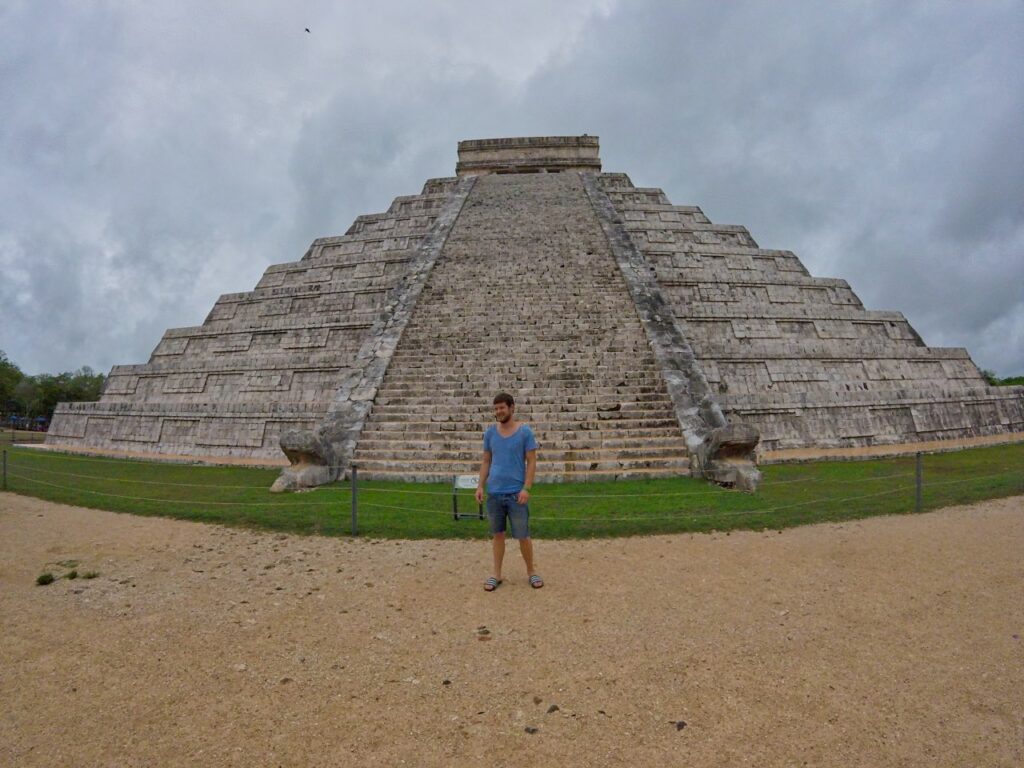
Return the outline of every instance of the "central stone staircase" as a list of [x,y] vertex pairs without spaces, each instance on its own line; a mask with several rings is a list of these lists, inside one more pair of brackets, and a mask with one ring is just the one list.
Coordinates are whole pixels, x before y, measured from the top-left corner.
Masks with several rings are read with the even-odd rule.
[[689,460],[682,432],[633,303],[578,173],[483,175],[477,181],[437,261],[393,355],[356,449],[355,462],[362,477],[437,481],[479,470],[483,430],[492,420],[492,397],[506,390],[516,398],[518,418],[532,426],[538,438],[538,482],[681,475],[688,472]]

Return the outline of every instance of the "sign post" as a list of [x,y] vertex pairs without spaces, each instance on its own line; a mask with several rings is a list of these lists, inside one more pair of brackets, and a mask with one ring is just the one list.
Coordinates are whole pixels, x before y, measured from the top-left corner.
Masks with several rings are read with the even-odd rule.
[[355,464],[351,464],[351,534],[353,537],[357,536],[357,468]]
[[475,490],[479,484],[479,477],[476,475],[457,475],[453,477],[452,495],[453,507],[453,519],[457,521],[461,519],[468,519],[477,518],[483,521],[484,517],[482,504],[478,504],[478,511],[476,515],[469,513],[459,513],[458,508],[458,490]]

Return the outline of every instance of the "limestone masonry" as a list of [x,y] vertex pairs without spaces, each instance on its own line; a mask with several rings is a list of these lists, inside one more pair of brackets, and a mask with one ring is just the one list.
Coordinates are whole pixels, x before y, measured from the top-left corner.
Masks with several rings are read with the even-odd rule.
[[505,389],[516,396],[519,416],[533,424],[540,444],[538,480],[549,481],[694,474],[747,489],[756,486],[755,450],[848,448],[958,439],[1024,432],[1024,387],[989,388],[964,349],[928,348],[900,312],[866,310],[843,280],[812,277],[792,252],[759,248],[744,227],[712,224],[697,207],[673,206],[659,189],[635,188],[624,173],[602,173],[597,136],[460,141],[457,177],[428,180],[419,195],[396,198],[386,213],[359,216],[344,236],[316,239],[301,260],[269,267],[254,291],[222,295],[201,326],[167,330],[147,364],[113,367],[100,402],[59,405],[47,441],[52,446],[130,453],[271,460],[284,450],[292,464],[275,484],[277,490],[315,485],[343,476],[354,461],[365,476],[426,480],[475,473],[494,392]]

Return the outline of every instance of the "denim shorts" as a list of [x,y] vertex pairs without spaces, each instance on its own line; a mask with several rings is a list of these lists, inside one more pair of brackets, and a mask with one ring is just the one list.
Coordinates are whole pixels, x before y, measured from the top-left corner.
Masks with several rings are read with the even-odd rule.
[[506,517],[510,523],[512,537],[519,540],[529,538],[528,516],[529,516],[528,504],[519,504],[516,500],[519,493],[509,494],[489,494],[487,500],[487,508],[490,533],[494,535],[506,532]]

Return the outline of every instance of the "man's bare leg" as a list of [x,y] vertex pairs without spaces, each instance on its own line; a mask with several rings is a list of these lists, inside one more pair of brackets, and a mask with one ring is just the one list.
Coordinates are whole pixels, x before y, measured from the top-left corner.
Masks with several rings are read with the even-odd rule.
[[521,553],[525,563],[528,576],[534,575],[534,569],[533,552],[532,539],[529,538],[519,539]]
[[493,576],[500,581],[503,561],[505,550],[505,533],[498,533],[493,536],[492,541],[493,562],[494,564]]

